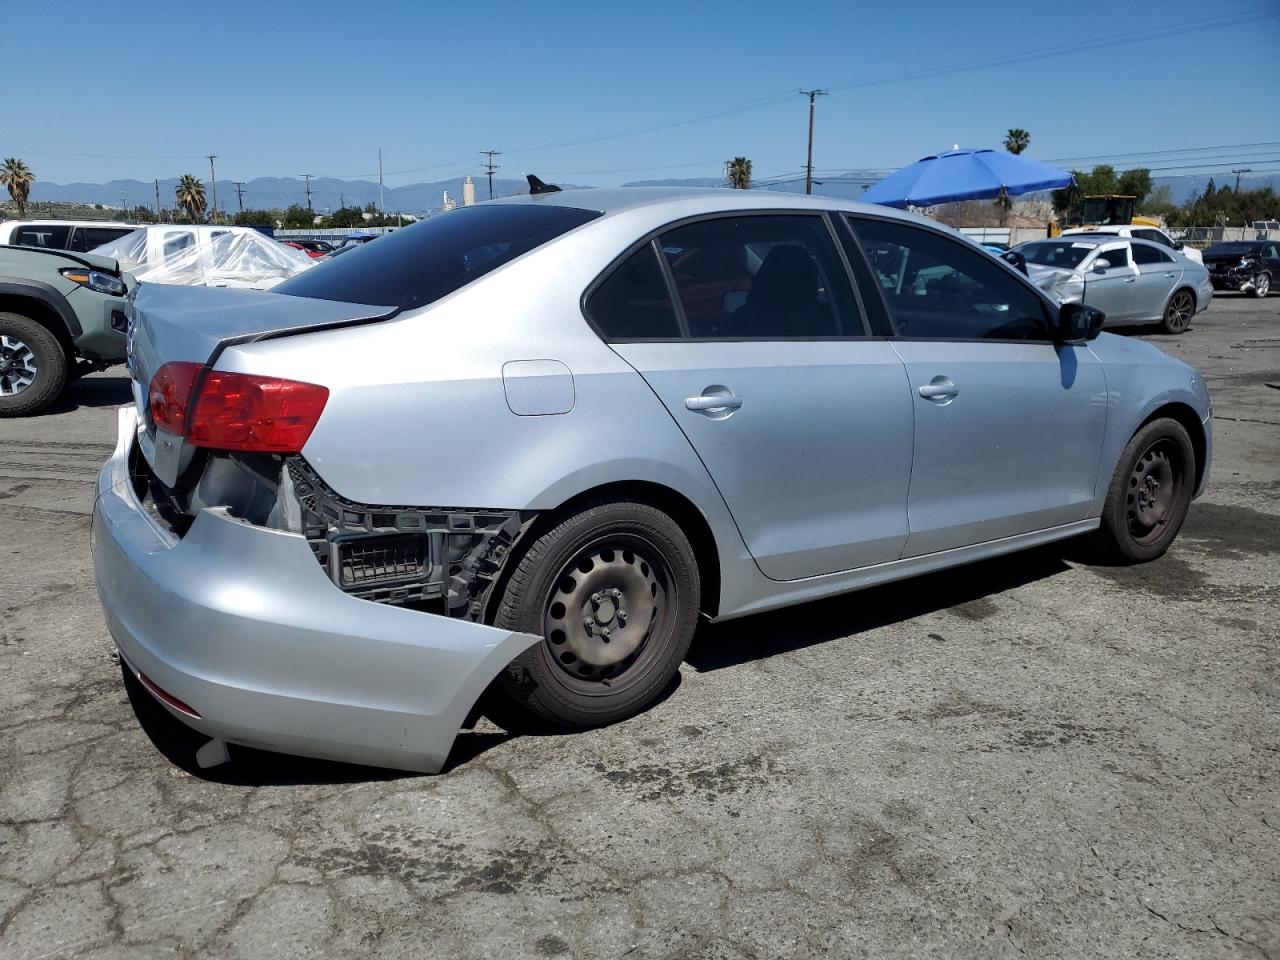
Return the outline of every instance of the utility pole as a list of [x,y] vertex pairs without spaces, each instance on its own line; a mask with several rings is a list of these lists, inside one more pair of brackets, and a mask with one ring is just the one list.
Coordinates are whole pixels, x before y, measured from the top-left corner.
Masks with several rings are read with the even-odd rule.
[[500,151],[490,150],[479,151],[483,155],[487,156],[487,166],[486,170],[488,181],[488,189],[489,199],[493,199],[493,173],[497,168],[493,162],[493,156],[500,155]]
[[1231,170],[1230,172],[1235,174],[1236,180],[1234,193],[1238,194],[1239,192],[1241,176],[1242,174],[1252,172],[1252,168],[1240,168]]
[[382,151],[379,147],[378,152],[379,182],[379,211],[380,215],[385,217],[384,195]]
[[212,192],[212,222],[217,223],[218,208],[217,204],[216,177],[214,162],[218,155],[207,155],[210,163]]
[[237,181],[233,181],[236,188],[238,203],[238,208],[241,215],[244,211],[243,204],[243,189],[245,185],[245,182]]
[[813,173],[813,138],[815,107],[815,97],[822,95],[827,95],[827,91],[819,89],[798,91],[808,97],[809,107],[808,141],[805,186],[805,192],[807,196],[812,193]]
[[162,212],[159,187],[158,178],[154,180],[156,204],[156,216],[157,222],[162,222]]
[[307,203],[308,211],[314,215],[314,210],[312,204],[312,192],[310,186],[310,181],[313,175],[309,174],[303,174],[302,176],[306,182],[305,191],[306,189]]

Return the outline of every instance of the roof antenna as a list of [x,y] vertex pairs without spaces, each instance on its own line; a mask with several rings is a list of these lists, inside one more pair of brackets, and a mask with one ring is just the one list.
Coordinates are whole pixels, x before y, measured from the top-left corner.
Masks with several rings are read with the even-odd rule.
[[560,192],[562,188],[560,186],[543,182],[540,178],[532,174],[528,174],[527,179],[529,186],[529,191],[531,195],[536,195],[556,192]]

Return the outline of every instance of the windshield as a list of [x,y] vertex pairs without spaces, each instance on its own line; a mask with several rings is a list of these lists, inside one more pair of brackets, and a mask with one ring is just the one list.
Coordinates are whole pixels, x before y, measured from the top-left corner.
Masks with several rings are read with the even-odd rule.
[[1204,255],[1241,255],[1256,254],[1259,250],[1261,244],[1249,242],[1224,242],[1212,246],[1204,251]]
[[502,265],[599,216],[599,212],[563,206],[524,204],[500,204],[471,207],[446,213],[396,231],[373,242],[339,249],[317,267],[275,288],[275,292],[309,298],[394,306],[408,310],[436,301]]
[[1027,262],[1047,266],[1070,269],[1079,265],[1099,244],[1089,242],[1066,240],[1060,241],[1043,241],[1024,244],[1016,248],[1025,258]]

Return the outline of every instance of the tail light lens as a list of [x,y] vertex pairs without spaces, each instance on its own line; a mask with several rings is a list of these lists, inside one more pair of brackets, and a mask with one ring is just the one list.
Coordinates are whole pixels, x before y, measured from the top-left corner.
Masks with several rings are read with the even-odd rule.
[[163,365],[154,377],[150,389],[150,408],[154,422],[168,431],[185,437],[192,445],[232,451],[294,453],[302,449],[322,414],[329,394],[327,387],[287,379],[209,370],[195,388],[202,367],[196,363],[176,362]]

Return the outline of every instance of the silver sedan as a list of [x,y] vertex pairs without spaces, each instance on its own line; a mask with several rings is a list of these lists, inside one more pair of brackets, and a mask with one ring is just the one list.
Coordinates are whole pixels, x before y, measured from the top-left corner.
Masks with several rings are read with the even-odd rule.
[[1021,244],[1011,252],[1024,258],[1030,279],[1061,303],[1082,302],[1105,312],[1107,326],[1160,323],[1169,334],[1184,333],[1195,314],[1208,308],[1213,296],[1213,286],[1205,266],[1151,241],[1096,234],[1079,234]]
[[699,620],[728,620],[1081,535],[1115,563],[1147,561],[1167,551],[1208,474],[1211,446],[1208,392],[1196,371],[1145,343],[1099,333],[1102,314],[1077,302],[1060,306],[1013,268],[940,224],[882,208],[766,192],[633,190],[566,191],[494,201],[433,218],[316,267],[268,292],[141,285],[130,307],[129,361],[137,404],[121,411],[117,447],[99,480],[92,546],[99,593],[128,678],[210,739],[203,761],[224,759],[226,742],[412,770],[439,771],[461,726],[480,709],[510,728],[578,729],[617,721],[647,707],[673,682]]

